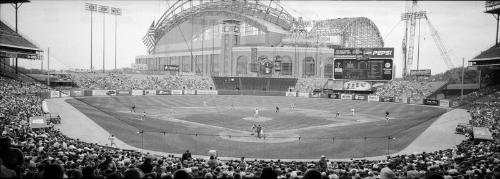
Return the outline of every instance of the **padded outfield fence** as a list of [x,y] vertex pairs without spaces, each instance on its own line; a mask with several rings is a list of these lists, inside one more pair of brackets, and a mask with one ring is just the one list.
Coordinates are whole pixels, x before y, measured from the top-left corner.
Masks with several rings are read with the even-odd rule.
[[41,96],[48,96],[45,98],[75,97],[106,96],[127,96],[160,95],[244,95],[267,96],[284,96],[291,97],[314,98],[326,98],[346,100],[354,100],[376,102],[386,102],[407,104],[428,105],[446,107],[454,107],[458,106],[458,101],[429,99],[420,99],[409,97],[403,97],[383,96],[363,94],[345,94],[345,93],[326,95],[328,94],[315,93],[295,92],[273,91],[247,90],[171,90],[167,89],[163,90],[106,90],[84,89],[70,89],[66,90],[53,90]]

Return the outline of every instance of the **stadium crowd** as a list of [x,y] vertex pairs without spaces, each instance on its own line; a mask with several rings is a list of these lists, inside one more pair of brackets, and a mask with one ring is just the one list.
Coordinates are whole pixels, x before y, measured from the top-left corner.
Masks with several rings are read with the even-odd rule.
[[[27,121],[29,117],[42,115],[40,95],[27,95],[27,90],[31,93],[43,90],[43,86],[38,84],[21,82],[0,76],[0,118],[1,126],[0,151],[0,178],[22,177],[27,178],[185,178],[284,178],[288,179],[303,178],[347,178],[351,179],[366,178],[478,178],[500,178],[500,148],[498,130],[498,103],[474,104],[470,109],[472,118],[471,124],[477,126],[488,126],[494,134],[495,141],[487,141],[475,143],[471,140],[465,140],[454,148],[430,153],[423,153],[388,157],[387,160],[369,160],[329,161],[324,157],[316,161],[303,162],[299,161],[284,161],[276,160],[272,161],[252,160],[218,160],[216,155],[212,155],[209,159],[192,158],[188,150],[181,157],[167,156],[155,156],[134,151],[128,151],[85,142],[67,137],[53,127],[42,129],[31,129]],[[500,95],[494,93],[496,100]],[[108,78],[121,78],[116,76]]]
[[327,81],[327,79],[323,78],[299,78],[296,84],[294,91],[299,92],[311,92],[315,89],[319,89],[323,88],[323,86]]
[[93,89],[108,89],[112,90],[123,89],[189,89],[208,89],[214,86],[211,78],[194,75],[187,76],[171,75],[155,75],[133,74],[125,74],[103,73],[72,73],[71,77],[74,83],[80,88]]
[[428,83],[424,81],[408,80],[392,80],[386,84],[377,88],[375,94],[380,96],[405,97],[410,97],[418,99],[422,99],[425,98],[433,92],[433,86]]

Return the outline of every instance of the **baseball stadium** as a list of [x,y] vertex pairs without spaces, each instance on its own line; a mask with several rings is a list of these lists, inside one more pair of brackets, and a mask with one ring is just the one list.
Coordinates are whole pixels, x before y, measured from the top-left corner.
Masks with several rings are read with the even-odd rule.
[[[415,24],[419,17],[428,21],[426,14],[413,8],[407,9],[401,19],[405,21],[405,35],[403,41],[403,78],[396,78],[395,47],[386,47],[376,24],[368,17],[346,17],[308,22],[301,17],[294,17],[280,1],[183,1],[172,1],[159,18],[153,20],[142,39],[148,54],[137,54],[131,68],[118,70],[98,72],[91,66],[90,71],[43,71],[43,64],[39,74],[18,66],[18,59],[42,60],[44,51],[19,32],[8,25],[1,21],[0,60],[0,104],[2,136],[0,142],[2,173],[0,178],[202,178],[428,178],[436,177],[467,178],[494,178],[500,176],[500,154],[499,67],[500,52],[498,43],[469,60],[469,68],[451,68],[443,74],[431,75],[430,70],[413,67]],[[500,15],[500,3],[487,0],[485,13]],[[108,7],[85,2],[86,11],[93,12],[109,11]],[[429,22],[435,42],[442,45],[437,31]],[[24,1],[9,0],[16,11]],[[446,65],[453,66],[446,53],[441,53]],[[111,14],[121,14],[121,10],[111,7]],[[410,5],[416,7],[418,2],[414,1]]]

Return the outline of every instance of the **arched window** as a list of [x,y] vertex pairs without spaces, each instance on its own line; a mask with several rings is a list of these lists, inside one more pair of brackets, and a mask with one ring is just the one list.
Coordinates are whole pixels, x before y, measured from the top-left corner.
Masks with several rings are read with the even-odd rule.
[[247,74],[247,63],[248,65],[247,57],[245,56],[239,56],[237,59],[236,75],[237,74]]
[[315,74],[315,62],[314,58],[310,57],[306,57],[305,59],[304,57],[304,75],[307,76],[314,76]]

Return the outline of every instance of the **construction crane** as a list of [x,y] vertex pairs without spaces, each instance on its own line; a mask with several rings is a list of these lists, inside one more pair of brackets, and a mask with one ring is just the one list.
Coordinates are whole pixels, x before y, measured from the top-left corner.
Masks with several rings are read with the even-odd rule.
[[442,41],[438,32],[434,26],[432,24],[426,14],[425,17],[425,18],[428,24],[429,28],[431,32],[431,35],[435,43],[439,50],[440,54],[448,68],[449,69],[454,68],[454,64],[453,64],[446,48]]
[[[418,9],[417,1],[412,1],[408,1],[406,5],[405,13],[401,14],[401,20],[405,22],[404,34],[402,44],[403,68],[403,78],[410,74],[408,73],[412,68],[414,56],[415,36],[415,32],[418,20],[419,31],[418,40],[420,37],[420,22],[423,18],[427,23],[432,36],[435,43],[445,63],[449,69],[454,67],[447,50],[444,45],[441,39],[439,34],[434,26],[430,22],[428,17],[426,11],[422,11]],[[417,48],[417,70],[419,65],[419,46],[420,40],[419,39]]]

